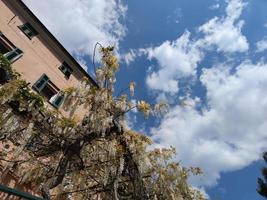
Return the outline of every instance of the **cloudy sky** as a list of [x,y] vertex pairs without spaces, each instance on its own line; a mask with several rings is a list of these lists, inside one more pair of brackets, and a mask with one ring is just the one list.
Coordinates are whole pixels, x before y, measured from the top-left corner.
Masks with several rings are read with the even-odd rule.
[[167,100],[171,106],[170,111],[161,119],[152,118],[146,121],[139,114],[131,113],[130,120],[133,128],[148,133],[154,140],[157,146],[175,146],[178,153],[177,159],[187,166],[200,166],[204,171],[204,175],[198,179],[191,180],[195,185],[204,187],[211,199],[232,200],[256,200],[261,199],[256,192],[256,180],[262,166],[261,153],[267,149],[267,24],[267,0],[261,0],[250,1],[246,0],[144,0],[49,0],[43,1],[23,0],[49,29],[80,62],[88,66],[88,72],[92,72],[91,58],[95,42],[115,45],[121,62],[121,68],[118,74],[116,87],[118,91],[131,81],[135,81],[137,85],[137,93],[134,99],[143,99],[154,103],[161,100]]

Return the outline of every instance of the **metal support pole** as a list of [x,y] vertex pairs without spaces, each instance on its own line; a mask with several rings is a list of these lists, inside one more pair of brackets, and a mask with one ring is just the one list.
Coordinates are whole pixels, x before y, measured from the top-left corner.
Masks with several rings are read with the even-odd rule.
[[19,197],[21,197],[28,200],[43,200],[45,199],[35,196],[34,196],[28,193],[19,191],[15,189],[11,188],[8,187],[1,184],[0,185],[0,192],[9,193],[7,194],[13,195]]

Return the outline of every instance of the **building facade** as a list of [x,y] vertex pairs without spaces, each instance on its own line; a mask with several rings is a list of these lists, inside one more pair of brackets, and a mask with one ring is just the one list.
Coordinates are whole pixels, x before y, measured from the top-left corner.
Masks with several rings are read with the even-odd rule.
[[31,86],[34,91],[42,95],[52,107],[59,110],[65,117],[69,114],[60,107],[64,99],[64,97],[59,92],[67,88],[77,86],[83,79],[85,77],[91,81],[92,85],[97,85],[94,81],[82,67],[58,41],[38,19],[21,0],[0,0],[0,53],[4,55],[12,64],[12,66]]
[[[67,88],[78,86],[85,77],[90,81],[92,85],[97,86],[95,82],[82,67],[47,29],[21,0],[0,0],[0,54],[3,54],[12,64],[12,68],[21,75],[22,79],[26,80],[34,91],[42,96],[46,101],[48,106],[59,111],[63,116],[68,117],[69,113],[63,109],[61,105],[64,99],[60,92]],[[25,191],[30,191],[33,193],[32,189],[24,185],[23,186],[19,185],[19,177],[17,177],[9,170],[5,171],[0,162],[1,179],[0,183]],[[13,197],[7,197],[6,194],[0,193],[0,199],[17,199]],[[82,109],[78,109],[78,117],[82,118],[85,113]],[[0,149],[4,147],[0,145]]]

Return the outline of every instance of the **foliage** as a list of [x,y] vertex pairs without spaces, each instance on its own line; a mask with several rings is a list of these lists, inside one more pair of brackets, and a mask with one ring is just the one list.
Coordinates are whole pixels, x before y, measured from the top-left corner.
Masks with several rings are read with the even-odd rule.
[[[6,170],[12,170],[21,178],[20,183],[26,183],[36,188],[40,185],[42,194],[47,199],[108,199],[161,200],[200,200],[204,198],[200,191],[190,186],[187,181],[190,174],[200,175],[202,171],[198,168],[186,168],[173,161],[175,149],[157,149],[149,150],[152,142],[147,136],[126,128],[124,117],[126,113],[135,108],[141,112],[147,117],[151,114],[162,114],[168,109],[166,104],[162,102],[153,106],[144,101],[138,101],[136,106],[132,104],[127,95],[121,95],[117,97],[113,97],[115,74],[119,67],[117,59],[113,54],[113,47],[101,48],[102,59],[101,66],[96,71],[97,82],[100,87],[94,87],[86,79],[76,88],[67,88],[64,92],[66,97],[63,107],[70,110],[82,106],[87,112],[82,121],[77,121],[75,117],[65,118],[58,113],[52,112],[44,107],[41,97],[31,92],[26,82],[19,79],[9,81],[0,88],[0,126],[0,139],[3,144],[12,143],[15,148],[1,149],[1,158]],[[134,95],[135,82],[131,82],[129,86],[130,93]],[[19,109],[10,106],[12,102],[19,102],[17,105]],[[18,114],[17,110],[24,110]]]
[[12,79],[14,79],[20,76],[20,75],[11,68],[11,64],[10,63],[3,55],[4,54],[0,54],[0,69],[4,69],[10,77]]
[[7,102],[16,102],[20,103],[20,108],[18,109],[23,109],[23,104],[24,102],[24,106],[34,105],[40,107],[38,108],[42,108],[44,104],[43,102],[43,98],[40,96],[31,91],[29,87],[27,86],[30,85],[23,80],[17,79],[15,80],[10,80],[7,84],[6,82],[5,86],[0,89],[0,98],[1,104],[3,104]]
[[[257,192],[262,196],[266,198],[267,198],[267,167],[264,167],[262,170],[263,180],[262,178],[258,178],[258,187]],[[267,153],[266,151],[263,155],[263,157],[266,163],[267,163]]]

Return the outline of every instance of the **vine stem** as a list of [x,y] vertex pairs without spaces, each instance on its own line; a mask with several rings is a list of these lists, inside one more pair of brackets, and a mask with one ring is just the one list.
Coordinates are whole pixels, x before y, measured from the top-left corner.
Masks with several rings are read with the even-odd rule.
[[102,48],[103,48],[102,44],[101,44],[98,42],[97,41],[94,47],[93,56],[93,63],[95,75],[96,78],[96,71],[95,58],[96,52],[96,48],[98,45]]

